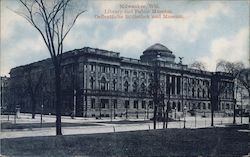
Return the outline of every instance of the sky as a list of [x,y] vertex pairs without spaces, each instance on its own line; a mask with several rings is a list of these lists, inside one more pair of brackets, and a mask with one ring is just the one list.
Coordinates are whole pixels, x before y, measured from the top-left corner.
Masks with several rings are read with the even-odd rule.
[[[178,62],[178,57],[184,57],[183,64],[190,64],[195,61],[203,61],[209,71],[215,71],[215,66],[218,61],[223,59],[232,62],[242,61],[248,67],[249,53],[249,0],[227,1],[211,1],[187,0],[183,1],[179,0],[175,1],[159,0],[140,0],[136,1],[130,0],[90,0],[82,7],[87,10],[77,20],[73,28],[65,40],[64,45],[64,51],[87,47],[85,46],[119,52],[121,56],[138,59],[145,49],[156,43],[161,43],[170,49],[176,56],[176,62]],[[27,64],[50,57],[43,41],[40,35],[25,19],[14,12],[15,10],[19,10],[21,6],[16,0],[1,0],[1,53],[0,76],[8,75],[10,69],[18,66]],[[144,11],[149,11],[149,13],[135,15],[149,15],[149,19],[141,18],[105,19],[97,18],[105,14],[105,11],[122,11],[122,15],[132,15],[124,11],[135,10],[128,8],[122,8],[125,6],[145,6]],[[150,18],[154,15],[151,11],[154,9],[164,12],[160,14],[161,18]],[[166,14],[172,16],[178,16],[182,18],[163,18]],[[151,4],[155,8],[148,8]]]

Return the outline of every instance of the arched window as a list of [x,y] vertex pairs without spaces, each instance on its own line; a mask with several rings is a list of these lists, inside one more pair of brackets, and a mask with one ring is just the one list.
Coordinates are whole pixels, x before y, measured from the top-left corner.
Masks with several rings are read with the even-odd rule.
[[128,92],[129,85],[127,80],[126,82],[125,80],[124,87],[124,91],[127,92]]
[[203,99],[205,97],[206,93],[205,89],[204,88],[202,94],[203,92]]
[[146,87],[144,83],[142,83],[141,86],[141,92],[145,92],[146,91]]
[[102,90],[106,90],[106,79],[103,77],[102,76],[100,83],[100,89]]
[[180,111],[181,111],[181,104],[182,103],[178,102],[177,110]]
[[197,92],[197,96],[200,97],[200,89],[198,88]]
[[176,109],[176,103],[174,101],[172,104],[172,108],[175,109]]
[[112,83],[113,83],[113,90],[116,90],[116,83],[115,78]]
[[90,88],[93,89],[94,89],[94,80],[92,76],[90,79]]
[[148,91],[149,95],[152,95],[153,94],[153,90],[152,83],[149,83],[148,87]]
[[138,85],[137,82],[134,82],[133,85],[133,92],[137,92]]

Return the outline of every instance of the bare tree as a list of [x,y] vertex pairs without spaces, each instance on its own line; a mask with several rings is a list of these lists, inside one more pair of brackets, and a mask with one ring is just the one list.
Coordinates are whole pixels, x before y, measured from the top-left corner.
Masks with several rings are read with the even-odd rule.
[[204,63],[200,61],[196,61],[189,65],[190,68],[192,68],[203,71],[207,70],[205,63]]
[[[246,69],[242,69],[239,74],[239,77],[238,78],[243,86],[247,89],[248,93],[248,100],[250,97],[250,69],[248,68]],[[250,106],[248,106],[248,112],[250,111]],[[247,114],[249,114],[249,124],[250,122],[250,113]]]
[[86,11],[82,9],[85,4],[78,4],[80,3],[84,3],[87,1],[69,0],[19,0],[22,7],[22,11],[17,11],[15,12],[24,17],[41,35],[46,46],[50,54],[54,68],[55,76],[55,82],[56,104],[56,135],[62,135],[61,128],[61,103],[62,105],[61,98],[61,66],[64,41],[66,37],[74,25],[77,19],[81,14]]
[[[218,62],[216,66],[216,71],[220,71],[228,73],[232,75],[234,79],[234,81],[236,84],[236,86],[239,79],[239,75],[241,72],[243,68],[244,70],[244,64],[241,62],[231,62],[223,60],[222,60]],[[236,100],[234,97],[234,105],[233,120],[234,125],[236,122],[236,112],[235,110]],[[220,94],[225,91],[223,90],[227,87],[224,87],[224,86],[219,89],[221,91],[217,94]],[[238,92],[237,88],[238,87],[234,86],[234,93],[237,94]]]
[[239,74],[238,78],[239,80],[246,89],[247,89],[249,97],[250,97],[250,69],[249,68],[247,69],[242,69]]
[[35,117],[36,110],[37,104],[37,97],[39,93],[39,88],[41,87],[44,76],[44,70],[39,71],[41,72],[36,72],[36,74],[32,74],[32,66],[30,65],[29,64],[25,70],[24,76],[24,80],[25,79],[23,83],[24,83],[24,91],[26,91],[29,96],[31,101],[32,111],[32,119],[36,118]]

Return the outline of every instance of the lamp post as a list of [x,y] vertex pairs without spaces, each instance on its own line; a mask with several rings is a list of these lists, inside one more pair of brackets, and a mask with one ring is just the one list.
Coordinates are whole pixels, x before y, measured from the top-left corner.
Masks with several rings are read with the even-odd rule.
[[42,128],[42,124],[43,112],[43,108],[44,106],[42,101],[41,110],[40,123],[40,124]]
[[175,119],[177,119],[177,116],[176,118],[177,114],[177,107],[175,107]]
[[76,99],[76,90],[74,88],[74,95],[73,100],[74,98],[73,102],[74,100],[73,105],[73,116],[75,119],[76,113],[76,102],[77,104]]
[[196,122],[197,124],[196,115],[196,105],[194,109],[195,121],[195,129],[196,127]]
[[157,55],[157,57],[154,61],[154,68],[153,66],[154,70],[153,69],[154,73],[154,81],[153,92],[154,108],[154,129],[156,129],[156,125],[157,113],[157,108],[159,104],[159,91],[158,91],[160,86],[159,85],[159,77],[160,73],[159,68],[158,61],[160,61],[160,55]]
[[186,128],[186,111],[187,107],[185,105],[184,107],[184,128]]

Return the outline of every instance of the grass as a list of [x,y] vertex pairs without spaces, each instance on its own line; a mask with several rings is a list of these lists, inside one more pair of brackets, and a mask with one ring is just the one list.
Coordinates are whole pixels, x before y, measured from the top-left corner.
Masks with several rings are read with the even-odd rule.
[[[8,131],[8,129],[26,129],[41,128],[41,124],[39,123],[19,123],[15,124],[8,122],[2,122],[1,125],[1,129],[4,131]],[[62,125],[62,127],[66,127],[83,126],[100,126],[102,125],[90,123],[67,123],[63,122]],[[43,122],[42,127],[46,128],[47,127],[55,127],[55,122],[51,123],[44,123]]]
[[239,127],[217,128],[193,129],[172,129],[160,130],[138,131],[114,133],[83,135],[76,135],[44,137],[31,137],[11,139],[2,139],[1,141],[2,155],[11,156],[87,156],[200,156],[241,156],[248,153],[248,133],[236,131],[239,129],[247,129],[247,124]]

